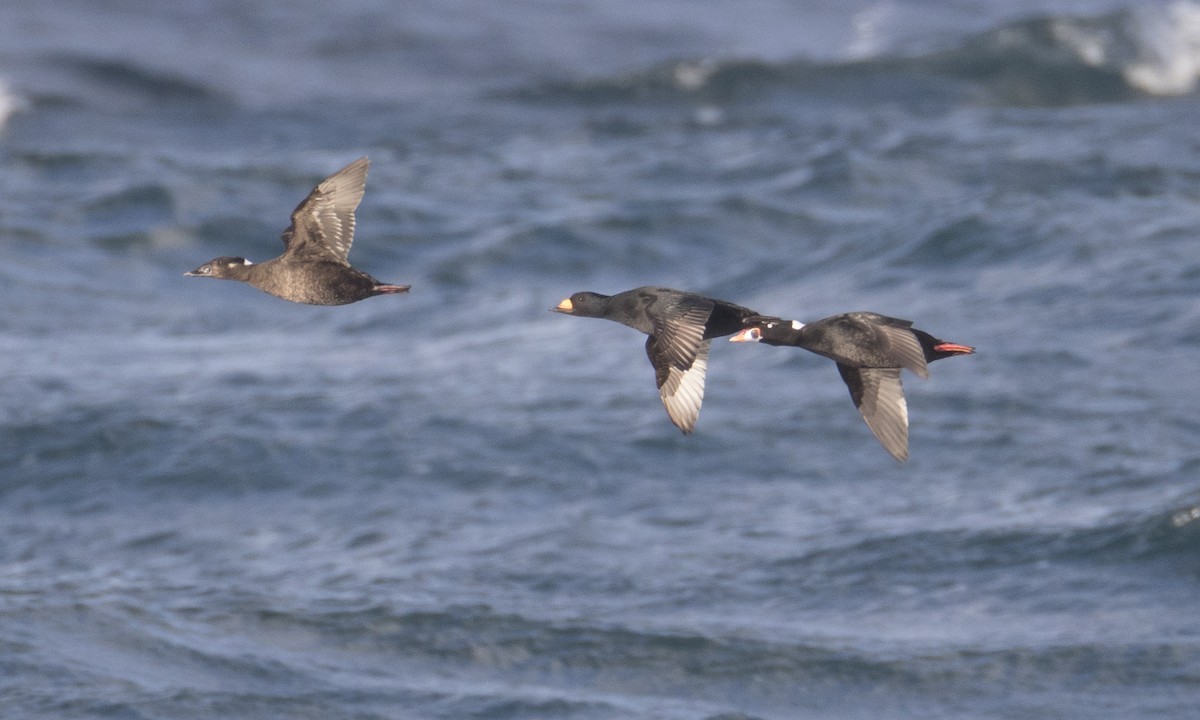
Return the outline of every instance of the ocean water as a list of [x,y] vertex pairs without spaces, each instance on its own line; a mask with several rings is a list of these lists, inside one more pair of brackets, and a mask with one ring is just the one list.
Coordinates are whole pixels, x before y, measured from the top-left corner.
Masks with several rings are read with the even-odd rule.
[[[0,715],[6,718],[313,718],[398,719],[1194,718],[1200,701],[1200,134],[1200,3],[1039,0],[521,2],[44,2],[6,4],[0,29]],[[666,420],[638,334],[619,325],[546,312],[576,290],[616,292],[647,283],[684,288],[802,321],[858,308],[895,315],[979,353],[935,364],[929,382],[906,376],[912,459],[897,465],[870,436],[829,361],[796,349],[714,343],[699,427],[685,438]],[[351,261],[384,281],[413,284],[413,292],[328,309],[285,303],[245,286],[180,276],[215,255],[275,256],[292,207],[323,177],[364,153],[373,159]]]

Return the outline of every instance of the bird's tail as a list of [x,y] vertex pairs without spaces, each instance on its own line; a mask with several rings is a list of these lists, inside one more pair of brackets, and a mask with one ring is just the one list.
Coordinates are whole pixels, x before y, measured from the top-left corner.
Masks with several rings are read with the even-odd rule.
[[938,354],[938,358],[962,354],[972,354],[976,351],[974,347],[954,343],[944,342],[939,342],[931,348]]
[[407,285],[380,284],[375,286],[374,290],[374,294],[395,294],[406,293],[410,290],[411,286]]

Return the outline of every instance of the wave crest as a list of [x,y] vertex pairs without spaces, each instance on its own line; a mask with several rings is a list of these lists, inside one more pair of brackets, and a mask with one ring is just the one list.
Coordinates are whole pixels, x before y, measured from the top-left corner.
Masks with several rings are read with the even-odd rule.
[[1124,68],[1124,75],[1130,84],[1152,95],[1182,95],[1195,90],[1200,73],[1200,4],[1180,0],[1155,13],[1145,12],[1138,17],[1141,57]]
[[1185,94],[1194,91],[1200,78],[1200,2],[1181,0],[1163,8],[1142,8],[1093,17],[1049,16],[1022,20],[962,39],[951,47],[908,54],[878,52],[872,32],[862,46],[851,47],[851,61],[821,62],[801,58],[780,62],[743,58],[708,58],[677,60],[622,75],[552,83],[519,93],[528,99],[593,103],[701,102],[710,107],[767,97],[777,93],[811,93],[841,102],[968,101],[1023,106],[1049,106],[1132,101],[1149,96]]

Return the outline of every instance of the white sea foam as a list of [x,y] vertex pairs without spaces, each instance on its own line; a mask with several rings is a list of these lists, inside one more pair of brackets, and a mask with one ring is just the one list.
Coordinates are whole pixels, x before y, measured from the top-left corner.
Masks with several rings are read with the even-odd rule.
[[1146,92],[1157,95],[1176,95],[1192,92],[1200,78],[1200,3],[1187,0],[1180,0],[1160,9],[1141,13],[1137,16],[1141,57],[1124,69],[1125,78],[1132,85]]
[[883,0],[855,13],[851,18],[854,36],[848,50],[849,56],[854,59],[865,59],[876,55],[885,49],[885,30],[893,21],[896,9],[893,0]]
[[1095,23],[1080,22],[1074,19],[1063,18],[1052,22],[1050,28],[1056,40],[1070,48],[1081,61],[1090,66],[1097,67],[1110,63],[1114,42],[1112,29],[1101,24]]
[[3,131],[9,118],[24,107],[24,102],[22,98],[14,93],[9,87],[8,83],[4,79],[0,78],[0,131]]

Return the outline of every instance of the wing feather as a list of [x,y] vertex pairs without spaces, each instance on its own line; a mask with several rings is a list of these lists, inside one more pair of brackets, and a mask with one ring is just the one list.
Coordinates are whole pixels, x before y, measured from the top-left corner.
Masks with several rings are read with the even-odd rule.
[[892,456],[902,462],[908,458],[908,423],[907,408],[900,376],[901,368],[855,368],[838,363],[838,369],[850,391],[852,399],[875,437]]
[[681,369],[673,365],[668,366],[663,381],[659,384],[660,396],[670,419],[685,434],[690,434],[694,429],[703,402],[708,356],[712,341],[703,341],[697,349],[690,367],[686,369]]
[[895,362],[896,366],[906,368],[925,380],[929,377],[924,351],[915,333],[910,328],[887,325],[877,325],[886,345],[886,353],[890,360]]
[[364,195],[369,159],[363,156],[322,181],[292,213],[292,223],[282,236],[287,255],[318,259],[330,260],[349,265],[348,256],[354,239],[355,223],[355,211]]
[[702,299],[681,304],[675,312],[666,313],[655,325],[654,331],[647,339],[646,352],[654,368],[661,397],[670,419],[685,435],[693,431],[703,400],[707,363],[711,342],[703,339],[706,324],[712,309],[712,302]]

